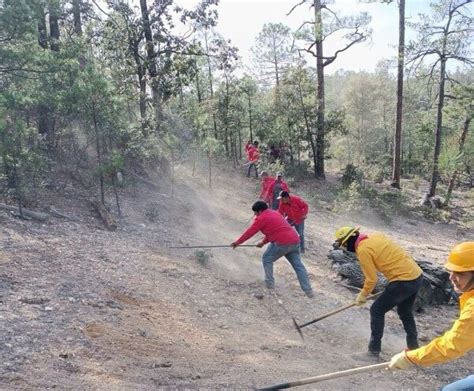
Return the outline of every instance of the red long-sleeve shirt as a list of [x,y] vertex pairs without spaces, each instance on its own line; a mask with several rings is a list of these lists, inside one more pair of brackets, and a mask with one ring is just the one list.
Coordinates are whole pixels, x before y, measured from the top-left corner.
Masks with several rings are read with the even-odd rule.
[[279,204],[278,212],[287,217],[289,221],[291,221],[296,224],[301,224],[304,219],[305,219],[309,209],[308,204],[301,198],[295,195],[290,195],[289,199],[289,203],[283,203],[281,198]]
[[[268,188],[267,197],[268,199],[272,200],[273,198],[273,192],[275,185],[278,181],[278,179],[274,179],[270,184]],[[289,187],[285,181],[281,179],[279,182],[280,187],[280,191],[285,191],[289,192]]]
[[264,200],[264,201],[268,202],[272,199],[268,197],[269,186],[270,187],[274,180],[275,179],[269,176],[262,179],[262,187],[260,195],[260,199]]
[[298,244],[300,240],[299,236],[295,229],[289,225],[289,223],[285,220],[281,214],[276,211],[266,209],[259,215],[254,218],[254,222],[252,224],[234,243],[241,244],[252,237],[259,231],[265,236],[263,243],[273,242],[277,244],[284,245]]
[[258,150],[259,149],[252,145],[247,150],[247,156],[249,161],[253,163],[255,163],[259,160],[260,154]]

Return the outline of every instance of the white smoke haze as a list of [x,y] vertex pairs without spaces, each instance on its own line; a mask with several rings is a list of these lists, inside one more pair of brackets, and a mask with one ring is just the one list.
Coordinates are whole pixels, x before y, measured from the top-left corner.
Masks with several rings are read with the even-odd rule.
[[[249,179],[249,188],[242,188],[241,177],[235,177],[235,173],[224,174],[214,166],[214,172],[212,176],[212,188],[208,184],[208,162],[202,159],[196,163],[195,177],[191,177],[189,167],[184,166],[178,170],[179,180],[194,182],[193,191],[189,190],[186,194],[181,195],[189,208],[192,221],[192,231],[187,233],[189,245],[229,245],[229,248],[208,249],[208,253],[212,254],[209,264],[210,271],[223,278],[251,283],[257,281],[261,281],[263,273],[260,259],[263,249],[240,247],[234,250],[230,246],[253,221],[253,213],[250,207],[256,199],[253,191],[256,180]],[[257,244],[261,235],[257,235],[244,244]],[[230,183],[235,192],[228,190]],[[241,199],[248,199],[248,202],[242,202]],[[226,182],[226,186],[222,186],[222,182]]]

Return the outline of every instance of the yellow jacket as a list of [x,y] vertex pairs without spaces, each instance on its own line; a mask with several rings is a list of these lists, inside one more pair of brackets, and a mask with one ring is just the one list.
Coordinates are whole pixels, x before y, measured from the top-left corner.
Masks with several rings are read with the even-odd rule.
[[451,329],[441,336],[433,340],[428,344],[415,350],[407,352],[407,358],[415,364],[426,367],[436,364],[446,362],[457,358],[465,354],[474,349],[474,289],[464,293],[460,298],[460,305],[461,309],[459,318],[454,323]]
[[383,274],[390,282],[395,281],[409,281],[418,278],[422,273],[421,269],[412,258],[399,246],[382,233],[372,233],[366,238],[361,240],[356,247],[356,254],[365,277],[364,285],[362,291],[367,295],[371,293],[377,282],[377,271]]

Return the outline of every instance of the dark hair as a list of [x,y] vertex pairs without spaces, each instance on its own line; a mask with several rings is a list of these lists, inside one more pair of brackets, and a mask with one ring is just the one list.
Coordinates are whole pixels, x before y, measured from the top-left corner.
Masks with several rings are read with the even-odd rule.
[[289,198],[289,196],[290,196],[288,191],[281,191],[279,195],[280,198]]
[[359,236],[359,232],[356,231],[346,242],[348,252],[349,251],[355,253],[355,244]]
[[259,143],[258,141],[254,141],[253,143],[256,147],[257,145],[258,147]]
[[252,211],[255,212],[260,212],[265,210],[268,209],[268,206],[266,202],[262,201],[256,201],[252,206]]

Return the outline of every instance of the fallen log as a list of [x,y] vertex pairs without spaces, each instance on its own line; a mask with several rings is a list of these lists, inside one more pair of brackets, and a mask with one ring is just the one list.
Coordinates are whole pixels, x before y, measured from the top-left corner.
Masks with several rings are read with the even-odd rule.
[[[423,279],[422,286],[419,291],[414,306],[415,310],[419,311],[429,305],[443,304],[447,304],[451,298],[455,298],[455,293],[452,285],[449,279],[449,273],[441,267],[436,266],[427,261],[421,260],[415,260],[423,271]],[[337,273],[350,285],[358,288],[362,288],[364,281],[364,276],[356,257],[355,254],[340,249],[338,250],[331,250],[328,255],[332,262],[332,266],[335,268]],[[377,292],[384,289],[388,283],[387,279],[382,275],[378,273],[378,280],[374,292]]]
[[[22,211],[23,215],[39,221],[45,222],[49,219],[49,215],[45,213],[37,212],[24,208],[22,208]],[[18,215],[20,213],[18,208],[1,203],[0,204],[0,209],[5,210],[12,212],[13,212]]]
[[89,200],[92,205],[94,208],[98,213],[104,223],[106,227],[109,231],[115,231],[117,228],[117,224],[110,213],[100,201],[96,200]]
[[73,221],[77,221],[77,218],[67,215],[58,211],[51,206],[49,209],[50,214],[54,216],[55,217],[63,218],[69,220]]

